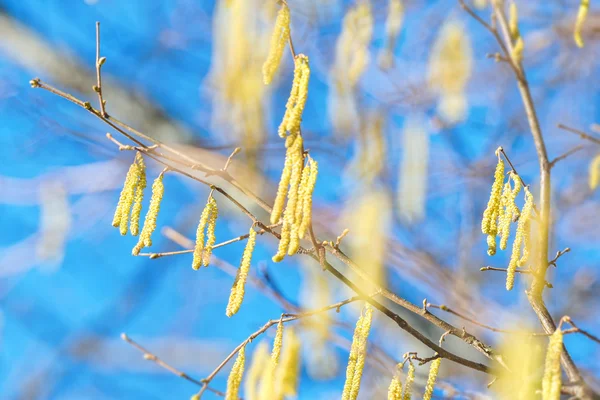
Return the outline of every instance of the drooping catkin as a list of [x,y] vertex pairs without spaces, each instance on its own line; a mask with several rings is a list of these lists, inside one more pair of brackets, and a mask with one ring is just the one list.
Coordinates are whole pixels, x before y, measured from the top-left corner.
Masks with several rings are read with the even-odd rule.
[[388,388],[388,400],[402,400],[402,385],[400,381],[400,379],[398,375],[394,375],[390,384]]
[[562,383],[561,380],[561,371],[560,360],[563,344],[563,333],[560,329],[556,329],[554,333],[550,337],[546,356],[544,373],[542,383],[542,400],[559,400],[560,396]]
[[241,306],[245,292],[245,285],[249,270],[256,241],[256,232],[251,226],[248,239],[242,258],[241,265],[236,275],[231,291],[228,304],[226,310],[226,314],[229,318],[238,312]]
[[152,193],[149,208],[146,214],[144,223],[137,245],[133,248],[132,253],[134,255],[138,255],[142,248],[151,246],[152,244],[151,236],[157,225],[157,218],[164,193],[164,188],[163,179],[164,173],[161,173],[154,181],[152,188]]
[[112,222],[112,227],[119,227],[121,235],[126,235],[127,231],[127,222],[128,224],[130,210],[134,200],[134,196],[135,188],[139,179],[139,174],[140,172],[138,163],[135,160],[131,165],[127,173],[122,191],[121,192]]
[[307,230],[311,223],[312,215],[313,192],[315,187],[318,174],[318,162],[309,157],[310,175],[302,192],[303,199],[302,202],[302,217],[300,221],[300,225],[298,233],[298,238],[303,238]]
[[278,188],[276,197],[270,218],[271,224],[276,224],[281,217],[284,208],[286,197],[288,193],[288,188],[290,181],[292,173],[292,166],[293,160],[292,153],[289,147],[286,153],[286,157],[284,162],[284,166],[280,180]]
[[380,67],[385,70],[391,68],[393,65],[393,55],[397,37],[402,27],[404,16],[404,7],[401,0],[389,0],[388,5],[387,17],[385,24],[385,44],[378,57],[378,63]]
[[577,46],[581,48],[584,47],[584,43],[581,34],[583,27],[584,22],[587,16],[589,10],[589,6],[590,0],[581,0],[575,25],[574,34],[574,41],[576,42]]
[[[519,219],[513,245],[511,257],[507,271],[506,289],[509,290],[513,289],[514,283],[515,272],[519,263],[521,252],[521,247],[527,234],[527,229],[533,207],[533,196],[526,187],[525,190],[525,203]],[[530,251],[527,248],[527,253]]]
[[211,197],[209,204],[210,208],[210,213],[207,226],[207,238],[206,243],[202,257],[202,262],[205,267],[208,267],[212,253],[213,247],[216,242],[215,230],[216,228],[216,222],[218,215],[218,207],[215,199]]
[[294,63],[294,75],[291,92],[286,105],[286,110],[283,118],[278,130],[280,137],[284,137],[288,136],[288,131],[290,136],[294,136],[299,133],[301,120],[308,94],[308,87],[310,75],[309,61],[308,57],[302,54],[297,54]]
[[496,219],[494,217],[500,205],[504,179],[504,162],[499,156],[494,175],[494,180],[487,206],[483,214],[482,225],[482,232],[487,235],[491,235],[495,236],[497,233]]
[[589,186],[591,190],[595,190],[598,186],[600,183],[600,154],[596,155],[589,165]]
[[516,198],[520,191],[522,186],[520,177],[510,170],[509,177],[514,181],[514,187],[510,190],[510,179],[505,185],[502,195],[502,200],[503,202],[502,207],[504,207],[504,212],[502,216],[499,220],[499,231],[501,235],[500,246],[502,250],[506,249],[510,232],[510,225],[519,214],[520,212],[515,202]]
[[227,383],[227,388],[225,396],[225,400],[238,400],[239,396],[239,390],[242,380],[244,370],[245,358],[245,345],[239,351],[236,359],[229,375]]
[[296,208],[295,217],[295,221],[301,221],[304,208],[304,204],[305,198],[304,193],[307,186],[308,180],[310,176],[311,164],[309,159],[304,166],[302,170],[301,177],[298,189],[298,203]]
[[137,236],[139,233],[139,223],[142,207],[142,203],[145,189],[147,185],[146,172],[146,167],[142,155],[138,152],[136,156],[135,162],[137,163],[139,170],[139,176],[138,181],[136,185],[134,198],[134,202],[131,214],[130,223],[130,231],[133,236]]
[[441,358],[438,358],[431,362],[428,378],[425,389],[423,400],[431,400],[433,393],[435,384],[439,370],[441,362]]
[[356,325],[352,342],[346,374],[346,379],[342,395],[342,400],[354,400],[358,397],[367,348],[367,341],[371,325],[373,310],[369,305],[366,305],[364,311],[361,315]]
[[409,362],[408,372],[407,376],[403,390],[403,393],[402,400],[411,400],[412,394],[412,387],[415,377],[415,368],[413,364]]
[[294,329],[288,328],[285,333],[284,338],[284,344],[281,356],[281,361],[277,367],[275,380],[276,388],[276,400],[283,400],[284,397],[293,397],[297,396],[300,367],[300,357],[301,343]]
[[296,221],[296,211],[299,201],[299,190],[304,160],[302,152],[302,137],[298,136],[294,143],[293,147],[294,155],[292,169],[292,174],[290,182],[290,188],[288,192],[288,200],[284,214],[284,218],[290,227],[290,243],[286,253],[291,256],[297,252],[299,248],[299,243],[298,234],[300,221]]
[[211,217],[211,214],[213,210],[212,203],[213,200],[212,195],[208,200],[202,213],[200,219],[196,234],[196,241],[193,256],[192,268],[197,271],[203,263],[203,255],[205,248],[205,231]]
[[271,400],[276,396],[275,375],[279,362],[283,340],[284,325],[281,319],[278,324],[272,348],[270,360],[261,377],[259,392],[259,400]]
[[268,57],[262,68],[263,76],[263,80],[266,85],[270,84],[279,67],[285,46],[290,34],[290,14],[288,6],[284,3],[282,4],[277,16],[274,29],[272,34]]
[[258,400],[257,388],[261,377],[269,362],[269,358],[268,345],[266,341],[262,341],[256,348],[252,354],[251,363],[247,373],[244,385],[244,398],[247,400]]

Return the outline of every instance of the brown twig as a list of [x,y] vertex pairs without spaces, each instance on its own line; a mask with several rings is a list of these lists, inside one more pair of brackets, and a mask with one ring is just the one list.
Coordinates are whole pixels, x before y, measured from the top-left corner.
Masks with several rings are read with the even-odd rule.
[[573,128],[567,126],[562,124],[557,124],[558,128],[577,135],[581,138],[589,141],[596,144],[600,144],[600,138],[595,137],[588,134],[580,130]]
[[105,102],[103,98],[102,89],[101,69],[106,59],[105,57],[100,57],[100,22],[96,21],[96,68],[97,84],[94,88],[98,95],[99,102],[99,106],[101,111],[101,115],[106,119],[107,115],[105,108]]
[[560,161],[565,159],[571,155],[585,148],[585,146],[583,145],[578,145],[568,151],[557,157],[550,162],[550,168],[553,168],[557,162],[558,163]]
[[[156,364],[174,374],[198,386],[203,386],[202,382],[194,378],[172,366],[164,361],[144,347],[129,337],[126,333],[121,333],[121,339],[129,344],[138,350],[143,353],[144,359],[155,362]],[[209,390],[214,393],[220,396],[224,397],[225,393],[209,387],[207,386],[206,390]]]

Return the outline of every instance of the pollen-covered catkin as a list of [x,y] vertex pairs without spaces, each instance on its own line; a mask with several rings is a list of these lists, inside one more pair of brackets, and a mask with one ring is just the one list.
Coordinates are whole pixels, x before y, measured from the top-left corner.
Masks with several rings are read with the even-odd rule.
[[281,319],[278,324],[273,344],[273,347],[271,355],[271,360],[272,364],[276,366],[279,362],[283,340],[284,326],[283,322]]
[[300,225],[298,233],[298,238],[303,238],[307,230],[311,223],[312,215],[312,198],[318,174],[318,162],[309,157],[310,171],[310,175],[308,180],[302,192],[302,196],[304,197],[302,201],[302,217],[300,221]]
[[239,390],[242,380],[244,370],[245,358],[245,345],[239,351],[236,359],[229,375],[227,383],[227,388],[225,396],[225,400],[237,400],[239,397]]
[[581,0],[576,21],[575,25],[574,34],[574,41],[576,42],[577,46],[581,48],[584,47],[584,43],[581,34],[583,27],[584,22],[587,16],[589,10],[589,6],[590,0]]
[[130,231],[133,236],[138,236],[139,232],[139,223],[142,207],[142,203],[145,189],[147,185],[146,172],[146,167],[142,155],[138,152],[136,156],[135,162],[137,163],[139,170],[139,176],[138,181],[136,185],[134,198],[134,202],[131,214],[130,223]]
[[303,148],[302,137],[298,136],[292,148],[294,153],[293,156],[292,174],[290,182],[290,187],[288,193],[288,200],[284,214],[284,218],[290,227],[290,243],[286,253],[291,256],[297,252],[299,248],[299,244],[298,233],[300,221],[296,221],[296,211],[299,201],[299,196],[298,196],[304,160],[302,150]]
[[388,388],[388,400],[402,400],[401,396],[402,392],[402,386],[400,380],[400,378],[396,375],[394,375],[390,384]]
[[372,307],[366,305],[364,311],[361,315],[356,325],[350,352],[346,373],[346,379],[342,395],[342,400],[355,400],[359,392],[366,353],[367,341],[370,329],[373,311]]
[[277,327],[270,359],[268,366],[264,370],[261,379],[259,391],[259,400],[271,400],[276,396],[275,375],[279,362],[283,340],[284,325],[281,319],[277,326]]
[[295,62],[294,75],[291,92],[286,105],[286,110],[278,131],[281,137],[286,137],[288,131],[290,136],[295,136],[299,133],[302,116],[307,98],[310,73],[309,62],[308,57],[302,54],[299,54],[295,57],[294,64]]
[[563,333],[560,329],[556,329],[554,333],[550,337],[546,356],[544,373],[542,383],[542,400],[559,400],[562,385],[561,378],[561,371],[560,360],[563,344]]
[[409,362],[408,372],[404,387],[403,389],[403,393],[402,400],[411,400],[412,394],[412,385],[414,381],[415,377],[415,368],[413,364]]
[[497,211],[501,201],[501,194],[503,186],[504,176],[504,163],[502,159],[498,157],[498,162],[495,170],[493,183],[489,200],[483,215],[482,224],[482,233],[496,236],[496,221],[494,217],[497,215]]
[[304,195],[310,175],[311,166],[310,159],[303,167],[300,181],[298,189],[298,203],[296,209],[295,216],[295,220],[299,222],[302,220],[302,215],[304,208],[305,197]]
[[290,14],[288,6],[286,4],[282,4],[277,16],[274,29],[272,34],[268,56],[262,68],[264,82],[266,85],[270,84],[276,72],[279,67],[285,46],[290,34]]
[[595,156],[593,160],[591,162],[589,166],[589,186],[591,190],[595,190],[598,186],[600,183],[600,154],[596,156]]
[[240,268],[239,268],[234,282],[231,291],[228,304],[226,310],[226,315],[230,317],[237,313],[241,306],[245,292],[245,285],[249,270],[256,241],[256,232],[251,226],[249,233],[248,240],[243,254]]
[[126,235],[127,231],[127,225],[129,218],[130,209],[134,200],[134,196],[135,188],[139,179],[139,172],[140,172],[138,163],[135,160],[131,165],[127,173],[122,191],[121,192],[112,223],[113,227],[119,227],[121,235]]
[[279,220],[283,212],[284,207],[292,172],[293,159],[291,150],[289,147],[286,153],[286,157],[284,162],[284,166],[280,180],[274,205],[271,214],[270,220],[272,224],[276,224]]
[[216,238],[215,234],[216,222],[218,215],[218,207],[215,200],[212,196],[209,202],[210,212],[208,220],[207,229],[207,238],[206,243],[202,257],[202,262],[205,267],[208,267],[214,244],[216,243]]
[[525,204],[518,222],[517,228],[514,239],[511,257],[507,271],[506,289],[509,290],[513,289],[514,283],[515,272],[519,263],[521,248],[525,237],[527,228],[533,207],[533,196],[526,187],[525,190]]
[[211,197],[208,201],[201,215],[199,224],[197,229],[196,236],[196,241],[193,256],[192,268],[195,270],[198,270],[202,264],[203,259],[203,255],[205,244],[205,230],[209,220],[212,209],[210,204]]
[[441,358],[438,358],[431,362],[428,378],[425,389],[423,400],[431,400],[433,393],[435,384],[439,370],[441,362]]
[[152,186],[152,193],[149,208],[146,214],[144,225],[140,234],[138,242],[132,251],[132,255],[138,255],[142,248],[151,246],[152,244],[151,236],[157,225],[157,217],[159,213],[161,203],[164,193],[164,188],[163,179],[164,173],[161,173],[155,180]]

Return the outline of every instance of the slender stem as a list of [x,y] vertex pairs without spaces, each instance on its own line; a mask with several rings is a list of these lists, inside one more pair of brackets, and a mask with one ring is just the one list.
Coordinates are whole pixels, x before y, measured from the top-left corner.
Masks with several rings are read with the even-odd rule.
[[600,144],[600,138],[595,137],[588,134],[580,130],[566,126],[562,124],[558,124],[557,126],[558,128],[577,135],[581,138],[589,141],[596,144]]
[[101,69],[104,62],[106,58],[102,58],[102,63],[100,56],[100,22],[96,22],[96,64],[97,86],[94,88],[97,92],[99,101],[99,106],[101,111],[101,115],[106,119],[107,115],[105,108],[105,102],[103,99],[102,88]]

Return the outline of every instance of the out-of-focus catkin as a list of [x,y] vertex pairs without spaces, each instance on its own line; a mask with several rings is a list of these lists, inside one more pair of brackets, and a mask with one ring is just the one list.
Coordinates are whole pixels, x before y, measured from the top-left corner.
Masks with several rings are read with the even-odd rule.
[[255,349],[252,355],[250,367],[249,367],[244,384],[244,398],[247,400],[259,400],[257,391],[263,371],[266,369],[269,363],[269,358],[268,345],[266,341],[262,341]]
[[251,226],[249,233],[248,240],[243,254],[240,268],[239,268],[234,282],[231,291],[228,304],[226,310],[226,314],[229,318],[238,312],[242,304],[245,292],[245,286],[251,263],[252,256],[255,246],[257,233]]
[[520,36],[520,34],[518,26],[518,11],[516,3],[512,1],[509,6],[509,32],[510,34],[512,39],[515,40]]
[[242,380],[244,370],[245,358],[245,345],[239,351],[236,359],[229,375],[227,383],[227,388],[225,396],[225,400],[238,400],[239,396],[239,390]]
[[133,236],[137,236],[139,233],[139,222],[142,209],[142,203],[145,189],[147,185],[146,172],[146,167],[142,155],[138,152],[136,156],[135,162],[137,163],[139,170],[139,178],[135,189],[134,202],[131,214],[130,223],[130,231]]
[[560,329],[556,329],[554,333],[550,337],[546,356],[544,373],[542,383],[542,400],[560,400],[561,386],[562,386],[560,360],[563,344],[563,333]]
[[589,186],[591,190],[595,190],[598,186],[600,183],[600,154],[596,155],[589,165]]
[[127,231],[127,224],[129,220],[129,215],[134,199],[135,189],[139,180],[140,174],[140,168],[137,159],[137,154],[136,158],[128,170],[115,212],[112,223],[113,227],[119,227],[121,235],[126,235]]
[[380,67],[385,70],[391,68],[393,65],[393,57],[394,49],[397,39],[397,37],[402,27],[404,16],[404,8],[402,0],[388,0],[388,10],[385,25],[385,43],[378,57],[378,63]]
[[425,389],[423,400],[431,400],[433,393],[439,369],[441,362],[441,358],[438,358],[431,362],[428,378]]
[[278,13],[270,44],[269,53],[267,59],[263,65],[262,69],[263,73],[263,79],[265,84],[270,84],[279,67],[285,46],[290,34],[290,14],[288,6],[284,2],[281,7]]
[[367,304],[356,325],[350,352],[346,373],[346,379],[342,395],[342,400],[356,400],[360,389],[360,385],[363,371],[367,347],[367,341],[371,325],[373,309]]
[[521,36],[519,36],[516,41],[513,47],[513,58],[515,62],[520,63],[522,61],[523,57],[524,46],[524,42]]
[[473,54],[471,41],[463,24],[452,18],[445,23],[440,30],[431,52],[428,69],[430,88],[439,94],[439,112],[449,123],[456,123],[461,121],[465,118],[468,107],[465,91],[469,79],[472,73],[473,63]]
[[294,136],[299,133],[301,121],[307,98],[310,73],[309,61],[308,57],[302,54],[298,54],[295,58],[294,63],[294,75],[291,92],[286,105],[286,110],[278,131],[281,138],[289,135]]
[[[208,262],[212,251],[212,247],[216,240],[214,233],[218,211],[218,208],[216,202],[212,196],[210,196],[205,207],[202,212],[196,234],[196,241],[193,256],[192,269],[197,270],[203,265],[208,266]],[[207,235],[206,244],[205,242],[205,238]],[[205,230],[207,231],[205,235]]]
[[259,387],[259,400],[271,400],[275,398],[276,394],[275,375],[279,362],[283,340],[284,326],[283,322],[281,320],[278,324],[274,340],[270,360],[267,367],[263,371]]
[[415,377],[415,368],[411,361],[409,364],[407,377],[405,383],[403,390],[403,393],[402,400],[411,400],[412,394],[412,387]]
[[581,48],[584,47],[584,44],[581,33],[583,28],[583,25],[588,13],[589,9],[589,5],[590,1],[588,0],[581,0],[575,24],[574,35],[574,41],[576,42],[577,46]]
[[[533,207],[533,196],[526,187],[525,190],[525,203],[519,219],[513,245],[511,257],[507,271],[506,289],[509,290],[513,289],[516,268],[520,265],[521,246],[524,242],[525,237],[528,233],[528,227],[530,223],[531,214]],[[528,254],[529,250],[528,248],[523,252]]]
[[390,384],[388,388],[388,400],[402,400],[402,386],[400,380],[400,378],[396,375],[394,375]]
[[283,400],[284,397],[293,397],[297,396],[300,367],[300,357],[301,343],[293,328],[287,328],[284,337],[284,345],[282,350],[281,359],[276,370],[276,376],[275,380],[276,390],[276,395],[275,400]]
[[152,186],[152,193],[149,208],[146,214],[144,225],[140,234],[138,244],[133,248],[132,253],[134,255],[138,255],[142,248],[151,246],[152,244],[151,236],[157,225],[157,219],[160,209],[161,202],[164,194],[164,188],[163,179],[164,173],[161,173],[155,180]]

